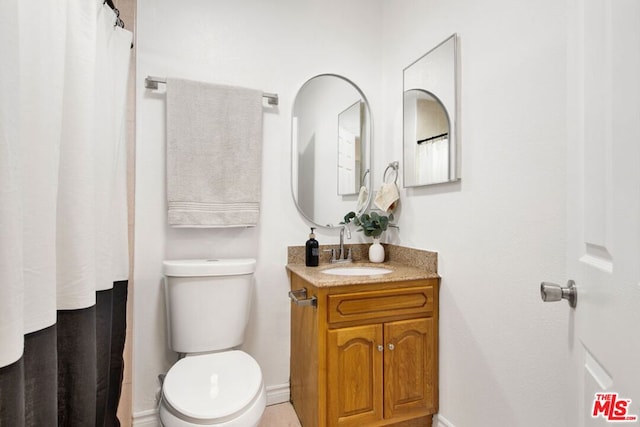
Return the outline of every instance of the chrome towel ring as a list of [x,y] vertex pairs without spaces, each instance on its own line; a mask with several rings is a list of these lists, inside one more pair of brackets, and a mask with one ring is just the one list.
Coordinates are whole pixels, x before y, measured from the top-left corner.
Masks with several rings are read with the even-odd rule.
[[391,181],[387,181],[387,175],[390,169],[394,175],[393,182],[393,183],[397,184],[398,175],[399,163],[398,161],[394,161],[390,163],[389,163],[384,172],[383,177],[383,182],[386,183],[391,183]]

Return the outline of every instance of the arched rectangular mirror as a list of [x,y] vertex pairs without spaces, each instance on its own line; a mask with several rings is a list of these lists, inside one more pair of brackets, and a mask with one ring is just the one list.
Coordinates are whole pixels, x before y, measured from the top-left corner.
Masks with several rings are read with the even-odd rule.
[[457,95],[457,38],[454,34],[403,70],[403,123],[404,187],[415,187],[459,180],[459,142],[456,129]]

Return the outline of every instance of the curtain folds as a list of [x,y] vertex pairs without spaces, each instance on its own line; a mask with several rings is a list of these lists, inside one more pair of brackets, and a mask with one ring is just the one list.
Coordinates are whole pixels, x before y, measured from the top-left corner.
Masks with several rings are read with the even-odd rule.
[[122,353],[126,323],[126,295],[128,270],[125,119],[126,95],[132,34],[116,25],[114,12],[100,0],[46,0],[40,1],[0,0],[0,121],[0,426],[103,426],[119,425],[115,416],[123,371]]
[[448,138],[426,142],[416,146],[416,174],[417,182],[424,183],[437,183],[449,181],[449,142]]
[[120,426],[116,416],[124,369],[122,354],[125,340],[126,326],[127,281],[115,282],[113,289],[98,292],[96,305],[83,309],[58,311],[56,325],[25,335],[24,355],[19,360],[8,366],[0,368],[0,426],[14,427],[31,426]]
[[0,61],[0,236],[0,311],[3,317],[0,323],[0,366],[5,366],[17,360],[21,356],[23,345],[23,313],[24,309],[23,298],[22,243],[22,216],[21,183],[19,170],[20,156],[18,144],[19,134],[19,71],[16,65],[19,61],[19,32],[17,18],[19,0],[0,0],[0,33],[2,61]]

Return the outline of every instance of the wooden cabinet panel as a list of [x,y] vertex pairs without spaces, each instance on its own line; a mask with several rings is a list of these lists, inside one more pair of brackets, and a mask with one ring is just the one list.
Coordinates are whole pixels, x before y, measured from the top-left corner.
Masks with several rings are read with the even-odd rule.
[[382,362],[383,352],[379,348],[382,344],[382,325],[368,325],[328,331],[327,352],[328,358],[327,362],[328,422],[329,426],[339,426],[344,427],[351,426],[358,427],[371,424],[383,418],[383,379]]
[[[317,312],[311,306],[301,306],[291,303],[291,346],[290,373],[290,393],[292,403],[303,426],[308,427],[319,427],[319,416],[317,400],[318,389],[321,385],[318,375],[319,355],[320,351],[319,347],[318,332],[319,328]],[[293,276],[291,282],[291,289],[295,291],[309,286],[297,276]]]
[[438,318],[438,279],[432,279],[385,283],[348,285],[332,287],[318,287],[295,274],[290,274],[291,290],[307,288],[307,295],[317,297],[317,306],[291,305],[291,401],[304,427],[425,427],[431,425],[431,416],[438,408],[437,348]]
[[328,309],[329,323],[338,323],[342,322],[377,319],[384,317],[415,315],[425,315],[433,312],[434,304],[433,287],[429,286],[401,289],[359,292],[353,293],[328,295]]
[[385,418],[390,418],[417,411],[435,412],[436,405],[437,375],[437,348],[435,324],[435,318],[422,318],[388,323],[384,324],[385,354],[384,358],[385,392]]

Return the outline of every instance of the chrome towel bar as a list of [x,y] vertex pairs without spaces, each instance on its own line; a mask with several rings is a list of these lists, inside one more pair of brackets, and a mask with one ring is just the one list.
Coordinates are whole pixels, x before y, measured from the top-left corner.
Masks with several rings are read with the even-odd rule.
[[317,296],[311,296],[311,298],[307,298],[307,289],[305,288],[304,288],[288,292],[289,297],[296,305],[303,306],[317,306]]
[[[167,80],[166,78],[150,76],[145,77],[145,88],[155,90],[159,88],[158,84],[166,84]],[[269,105],[274,105],[274,106],[278,105],[278,94],[270,93],[263,93],[263,97],[266,98]]]

